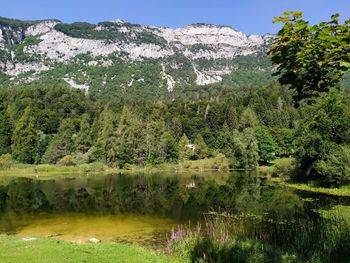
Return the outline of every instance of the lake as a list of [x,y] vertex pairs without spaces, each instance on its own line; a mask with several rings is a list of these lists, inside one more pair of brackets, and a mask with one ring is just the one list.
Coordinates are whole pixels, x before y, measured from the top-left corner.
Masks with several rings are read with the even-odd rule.
[[7,177],[0,185],[0,233],[13,234],[23,237],[49,237],[81,243],[86,243],[92,236],[105,242],[132,243],[148,247],[159,248],[164,248],[172,229],[177,228],[181,223],[190,227],[204,220],[205,216],[211,212],[227,212],[234,214],[272,215],[279,217],[309,216],[318,208],[328,209],[334,205],[349,203],[347,198],[333,198],[326,196],[298,192],[279,187],[258,174],[233,172],[235,173],[163,174],[114,174],[95,176],[86,176],[58,177],[54,179],[36,179]]

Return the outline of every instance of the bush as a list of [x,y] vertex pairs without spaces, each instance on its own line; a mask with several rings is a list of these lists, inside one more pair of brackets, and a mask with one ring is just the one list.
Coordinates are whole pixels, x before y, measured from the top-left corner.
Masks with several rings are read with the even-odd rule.
[[89,171],[101,172],[107,170],[108,168],[109,167],[105,164],[100,162],[95,162],[90,164],[89,165]]
[[208,158],[200,160],[192,161],[184,161],[179,163],[181,169],[185,169],[206,170],[228,170],[229,168],[229,160],[222,154],[218,154],[216,157],[212,158]]
[[78,153],[77,152],[74,156],[75,161],[77,165],[81,165],[86,164],[89,162],[89,158],[88,154]]
[[332,151],[328,155],[327,159],[317,162],[316,166],[316,170],[320,177],[323,183],[336,186],[350,182],[350,146],[340,146],[338,147],[334,147]]
[[293,158],[283,158],[275,161],[274,163],[272,175],[278,177],[292,177],[295,171],[295,159]]
[[10,154],[5,154],[0,156],[0,169],[7,169],[11,168],[14,164],[14,160],[13,162],[12,157]]
[[299,179],[312,180],[318,180],[322,183],[330,185],[339,185],[349,180],[350,172],[350,149],[348,145],[350,145],[350,109],[348,97],[344,95],[336,89],[332,89],[328,94],[323,95],[318,98],[314,104],[305,107],[303,110],[305,117],[298,124],[298,128],[296,134],[296,144],[297,148],[295,154],[298,168],[300,168]]
[[76,166],[77,163],[76,162],[75,158],[71,155],[67,155],[65,156],[57,163],[61,166]]

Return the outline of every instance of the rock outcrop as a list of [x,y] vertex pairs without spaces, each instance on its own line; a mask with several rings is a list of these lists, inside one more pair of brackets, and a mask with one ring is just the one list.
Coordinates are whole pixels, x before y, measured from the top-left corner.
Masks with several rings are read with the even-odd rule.
[[[178,61],[180,57],[192,66],[192,72],[196,77],[195,84],[200,85],[205,85],[222,81],[222,76],[231,73],[235,68],[234,63],[222,63],[222,61],[229,61],[242,56],[257,56],[263,54],[273,39],[272,35],[259,36],[255,35],[248,36],[228,26],[219,26],[203,24],[196,24],[176,29],[158,27],[135,25],[122,20],[118,20],[92,25],[88,32],[77,36],[77,30],[70,34],[58,29],[59,21],[53,20],[33,22],[31,25],[23,21],[24,27],[19,23],[14,27],[2,24],[0,18],[0,71],[9,76],[17,78],[31,72],[31,76],[26,76],[26,82],[40,78],[40,73],[45,72],[62,64],[77,63],[86,63],[76,58],[83,55],[87,55],[93,59],[85,64],[92,67],[110,67],[115,61],[111,60],[111,55],[126,63],[136,61],[159,60],[161,78],[166,81],[167,91],[172,92],[178,81],[166,69],[178,69],[184,66]],[[78,84],[72,79],[62,76],[62,79],[73,87],[84,89],[88,89],[88,84]],[[135,82],[130,79],[129,82],[132,86]]]

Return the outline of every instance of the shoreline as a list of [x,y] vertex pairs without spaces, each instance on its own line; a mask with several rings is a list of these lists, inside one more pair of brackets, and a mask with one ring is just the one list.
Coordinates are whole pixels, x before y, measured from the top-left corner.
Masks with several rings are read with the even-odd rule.
[[[20,164],[7,169],[0,169],[0,181],[2,178],[17,177],[22,177],[40,179],[50,179],[56,176],[63,177],[69,177],[94,176],[103,174],[122,173],[128,174],[143,173],[174,173],[178,174],[185,173],[220,173],[243,172],[248,172],[248,170],[220,169],[203,169],[185,168],[178,164],[166,164],[150,167],[131,167],[128,169],[116,169],[101,165],[95,167],[92,165],[68,166],[46,165],[22,165]],[[270,167],[262,166],[258,166],[256,171],[267,177],[272,182],[274,182],[281,186],[287,187],[292,189],[316,193],[328,194],[329,195],[341,197],[350,197],[350,186],[345,186],[338,188],[328,188],[318,187],[305,183],[299,183],[289,182],[286,180],[279,177],[271,177],[268,171]]]
[[269,180],[278,184],[278,185],[297,190],[310,192],[315,193],[325,194],[333,196],[342,197],[350,197],[350,186],[338,188],[330,188],[316,187],[308,184],[302,183],[291,183],[284,180],[280,178],[270,178]]

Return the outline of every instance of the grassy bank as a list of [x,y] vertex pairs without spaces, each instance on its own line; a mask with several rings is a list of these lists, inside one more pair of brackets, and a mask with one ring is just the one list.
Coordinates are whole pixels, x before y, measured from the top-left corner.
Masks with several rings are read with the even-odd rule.
[[174,163],[167,163],[156,165],[146,165],[144,166],[128,165],[122,169],[114,169],[102,163],[97,163],[85,164],[74,166],[50,165],[49,164],[35,165],[20,164],[11,162],[7,165],[0,165],[0,177],[10,176],[42,178],[67,175],[68,176],[75,175],[73,176],[98,174],[105,173],[139,173],[174,172],[222,171],[229,171],[228,163],[227,159],[220,156],[219,157],[192,161],[183,161],[178,164]]
[[349,246],[350,242],[349,233],[350,229],[349,218],[349,207],[342,207],[320,211],[320,217],[308,216],[303,213],[283,216],[278,216],[267,213],[263,216],[244,214],[236,215],[213,213],[206,220],[204,229],[187,230],[190,228],[180,228],[172,233],[169,246],[183,262],[262,262],[303,263],[314,262],[321,263],[348,263],[350,258]]
[[310,192],[326,194],[336,196],[350,197],[350,186],[345,186],[338,188],[325,188],[313,186],[309,184],[298,183],[294,183],[288,182],[280,178],[271,178],[271,180],[277,183],[282,186],[298,190],[306,191]]
[[74,174],[75,176],[91,174],[109,172],[113,172],[117,170],[115,170],[103,165],[91,165],[69,166],[45,165],[29,165],[17,164],[9,168],[4,169],[0,169],[0,177],[4,177],[8,176],[15,177],[13,176],[22,177],[36,177],[34,178],[42,177],[46,177],[70,175]]
[[70,262],[74,263],[85,262],[97,262],[101,263],[108,262],[164,262],[177,262],[168,256],[158,253],[129,245],[111,244],[78,244],[47,239],[39,239],[32,241],[24,241],[12,236],[1,235],[0,238],[0,258],[2,263],[20,263],[24,262],[29,263],[53,263]]
[[332,219],[341,220],[342,220],[348,223],[350,227],[350,206],[342,206],[340,205],[338,206],[333,207],[329,210],[321,210],[320,213],[321,213],[323,217]]

